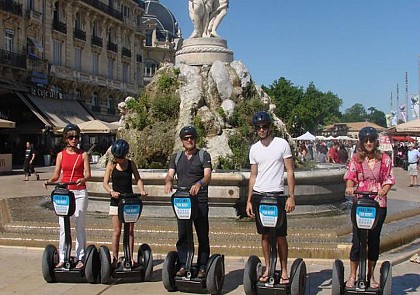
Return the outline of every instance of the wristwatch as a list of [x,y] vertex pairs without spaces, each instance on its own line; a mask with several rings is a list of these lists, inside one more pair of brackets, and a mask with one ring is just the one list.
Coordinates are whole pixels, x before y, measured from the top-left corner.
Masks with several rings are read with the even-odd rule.
[[198,182],[201,186],[205,185],[205,182],[204,181],[200,179]]

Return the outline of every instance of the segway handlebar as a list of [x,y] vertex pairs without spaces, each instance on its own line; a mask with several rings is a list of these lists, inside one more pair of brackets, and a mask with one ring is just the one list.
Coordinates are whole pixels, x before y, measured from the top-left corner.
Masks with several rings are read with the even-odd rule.
[[378,194],[378,192],[362,191],[355,191],[354,194],[356,195],[367,196],[365,197],[373,196],[377,196]]
[[73,181],[74,182],[45,182],[44,185],[47,186],[63,186],[65,187],[69,185],[75,185],[78,183]]
[[120,193],[120,198],[138,197],[140,198],[143,196],[139,193]]
[[253,192],[252,195],[264,197],[288,197],[288,195],[283,193],[273,193],[257,192]]

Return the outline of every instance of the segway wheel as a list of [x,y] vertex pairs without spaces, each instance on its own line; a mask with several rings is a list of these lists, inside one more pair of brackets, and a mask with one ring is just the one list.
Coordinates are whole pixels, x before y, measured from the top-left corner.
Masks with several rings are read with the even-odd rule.
[[343,263],[342,261],[337,259],[338,260],[335,260],[333,264],[332,275],[332,295],[342,295],[344,290],[344,268]]
[[381,266],[380,271],[380,286],[383,295],[391,295],[392,293],[392,266],[390,262],[388,261],[384,261]]
[[58,263],[59,259],[57,249],[54,245],[48,244],[45,248],[43,252],[42,261],[42,269],[43,277],[46,282],[51,283],[56,282],[56,280],[54,272],[55,265]]
[[100,266],[101,266],[100,273],[100,282],[103,284],[107,284],[109,281],[111,274],[111,259],[109,249],[105,246],[100,246],[99,250]]
[[290,276],[291,284],[291,295],[304,295],[306,290],[306,277],[307,275],[306,264],[300,257],[293,262],[291,269],[291,278]]
[[138,252],[138,263],[142,265],[143,265],[144,269],[142,280],[145,281],[150,281],[152,280],[153,270],[153,262],[152,251],[149,245],[147,244],[143,244],[139,247]]
[[206,281],[206,285],[208,293],[215,295],[221,294],[221,292],[223,288],[225,273],[224,260],[222,256],[218,254],[214,254],[214,258],[209,258],[212,262],[207,270]]
[[164,286],[167,291],[171,292],[176,291],[175,279],[177,262],[178,260],[178,255],[176,251],[173,251],[169,252],[164,262],[162,272],[162,281]]
[[99,274],[100,270],[100,264],[99,255],[97,249],[94,245],[90,245],[86,248],[85,261],[85,276],[88,283],[97,283],[98,281]]
[[243,281],[244,290],[246,295],[256,295],[257,293],[257,289],[256,285],[260,276],[261,269],[262,269],[261,261],[258,256],[252,255],[254,256],[250,256],[245,266]]

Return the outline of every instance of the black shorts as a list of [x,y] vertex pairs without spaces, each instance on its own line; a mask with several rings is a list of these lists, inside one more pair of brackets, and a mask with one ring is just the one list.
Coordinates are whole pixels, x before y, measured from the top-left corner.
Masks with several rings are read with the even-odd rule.
[[[279,237],[283,236],[287,236],[287,214],[284,214],[284,220],[281,226],[277,228],[276,229],[276,236]],[[270,229],[262,226],[258,221],[256,218],[255,220],[258,234],[268,234]],[[254,214],[255,213],[257,209],[257,205],[258,201],[263,197],[259,195],[253,195],[251,200],[253,207]],[[282,197],[279,197],[280,204],[285,208],[285,206],[287,198],[286,196]]]

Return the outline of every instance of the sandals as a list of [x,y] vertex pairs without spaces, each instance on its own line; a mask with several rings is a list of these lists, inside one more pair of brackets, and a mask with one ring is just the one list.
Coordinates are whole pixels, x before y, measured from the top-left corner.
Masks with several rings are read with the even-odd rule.
[[84,266],[83,262],[80,260],[79,260],[76,265],[75,268],[76,269],[82,269]]
[[370,277],[370,287],[374,289],[380,288],[379,287],[379,283],[375,281],[376,280],[372,277],[371,279]]
[[410,262],[417,263],[419,263],[420,265],[420,258],[419,254],[416,254],[410,258]]
[[354,288],[356,279],[351,277],[350,276],[346,283],[346,287],[349,288]]
[[260,282],[265,283],[267,282],[269,277],[267,277],[269,276],[265,274],[263,275],[259,278],[259,280]]
[[282,278],[281,276],[280,280],[280,284],[282,285],[291,283],[290,282],[290,279],[288,278]]
[[55,264],[55,268],[62,268],[64,266],[64,262],[59,262],[56,266]]

